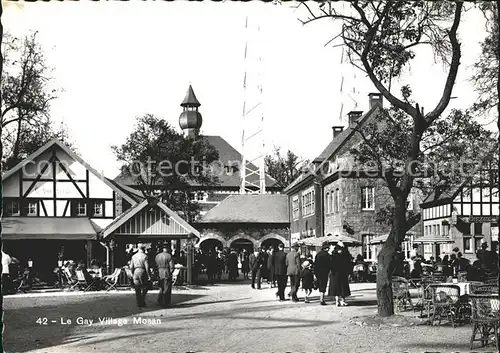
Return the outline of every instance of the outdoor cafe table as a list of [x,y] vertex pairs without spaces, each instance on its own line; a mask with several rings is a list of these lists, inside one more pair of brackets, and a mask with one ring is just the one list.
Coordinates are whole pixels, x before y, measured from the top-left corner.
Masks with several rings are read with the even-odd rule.
[[454,285],[458,286],[460,289],[460,295],[466,295],[471,294],[470,291],[470,283],[468,282],[461,282],[455,283],[451,282],[448,282],[444,283],[436,283],[435,286],[437,286],[444,285],[442,286]]

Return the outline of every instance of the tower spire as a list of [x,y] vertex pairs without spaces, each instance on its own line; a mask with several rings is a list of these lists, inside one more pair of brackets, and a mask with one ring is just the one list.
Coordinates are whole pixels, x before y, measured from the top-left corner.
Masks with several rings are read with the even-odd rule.
[[197,98],[191,85],[189,86],[184,99],[180,104],[183,108],[183,111],[180,115],[179,120],[179,124],[182,130],[186,131],[188,137],[195,138],[199,134],[199,130],[202,124],[202,116],[198,109],[201,105]]

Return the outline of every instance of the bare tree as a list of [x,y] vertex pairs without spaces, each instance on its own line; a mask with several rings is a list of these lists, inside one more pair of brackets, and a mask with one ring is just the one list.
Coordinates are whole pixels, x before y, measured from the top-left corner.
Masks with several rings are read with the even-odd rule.
[[50,69],[46,64],[45,56],[37,40],[37,33],[33,32],[22,39],[16,38],[6,33],[3,37],[3,59],[1,89],[1,113],[0,118],[2,133],[2,145],[0,145],[0,156],[5,153],[3,142],[10,142],[10,155],[5,158],[7,165],[3,166],[9,168],[16,164],[24,157],[22,153],[22,144],[27,138],[26,131],[36,131],[38,127],[50,125],[50,101],[55,98],[56,91],[48,86],[51,80]]
[[[384,171],[384,179],[391,194],[394,204],[394,210],[390,234],[378,256],[377,287],[378,315],[383,316],[393,315],[391,279],[391,263],[397,249],[405,238],[405,234],[418,220],[414,218],[409,219],[406,210],[406,201],[413,186],[417,173],[415,161],[419,158],[423,134],[431,127],[448,106],[457,75],[461,56],[461,47],[457,35],[464,4],[460,1],[452,1],[354,0],[350,2],[326,2],[317,6],[309,3],[300,3],[308,11],[308,19],[301,21],[305,24],[324,18],[334,20],[341,23],[341,30],[330,42],[340,41],[340,45],[346,46],[350,63],[365,73],[388,102],[395,108],[411,118],[409,126],[411,133],[407,142],[403,168],[396,170],[387,167]],[[446,64],[448,72],[440,99],[436,106],[425,115],[417,102],[408,101],[411,90],[410,86],[403,86],[400,97],[390,90],[390,85],[393,80],[400,77],[404,69],[415,56],[414,48],[425,45],[430,46],[436,57]]]

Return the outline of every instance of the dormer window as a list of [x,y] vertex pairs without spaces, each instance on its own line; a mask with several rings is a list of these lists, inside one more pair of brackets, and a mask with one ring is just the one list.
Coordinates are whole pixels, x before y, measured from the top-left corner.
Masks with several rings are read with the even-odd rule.
[[23,205],[23,215],[32,217],[34,216],[38,216],[38,201],[30,200],[29,201],[27,200]]

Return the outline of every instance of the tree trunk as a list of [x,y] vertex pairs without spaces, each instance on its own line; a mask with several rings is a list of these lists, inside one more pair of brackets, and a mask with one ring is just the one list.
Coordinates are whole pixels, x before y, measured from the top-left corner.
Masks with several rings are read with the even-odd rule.
[[[500,65],[498,65],[497,74],[497,111],[498,115],[497,115],[498,139],[498,145],[500,149]],[[498,22],[498,19],[500,19],[500,0],[497,0],[496,5],[496,19],[497,24],[496,25],[497,32],[496,34],[499,38],[497,38],[497,50],[496,54],[497,64],[500,62],[499,55],[498,51],[500,50],[499,45],[500,47],[500,30]],[[500,270],[498,276],[499,294],[500,296]],[[498,176],[498,190],[500,190],[500,174]],[[500,157],[498,163],[498,168],[499,174],[500,172]],[[500,215],[498,218],[497,224],[500,224]],[[500,269],[500,258],[499,256],[498,266]],[[490,250],[495,251],[495,248]]]
[[378,316],[386,317],[394,315],[392,285],[391,280],[393,269],[392,263],[396,253],[396,251],[404,239],[406,231],[406,210],[405,199],[402,198],[396,201],[393,223],[391,231],[378,256],[377,271],[377,294]]

